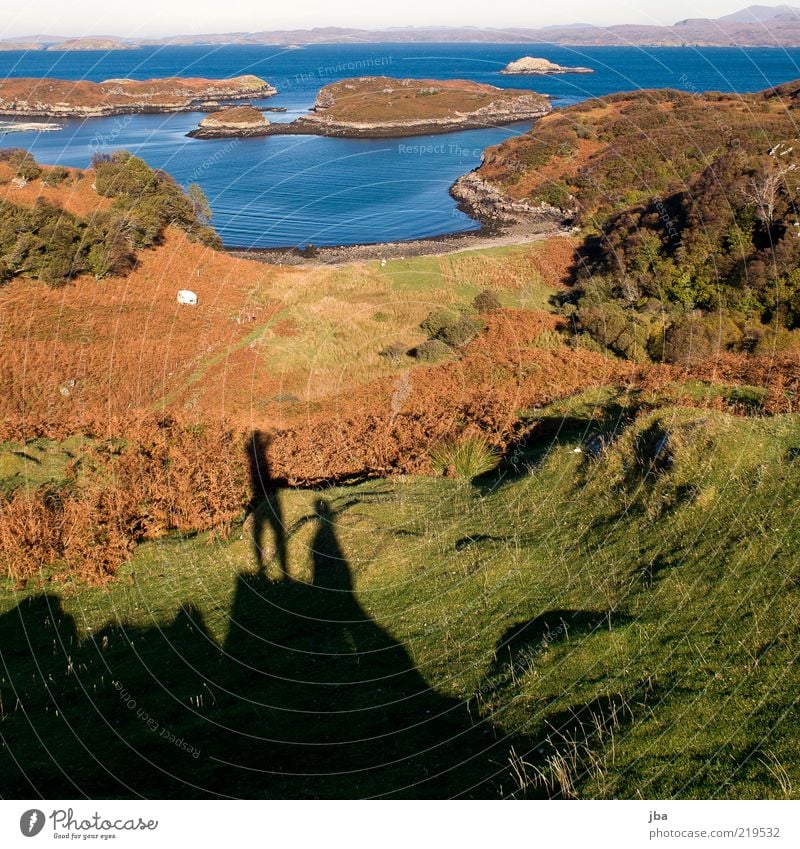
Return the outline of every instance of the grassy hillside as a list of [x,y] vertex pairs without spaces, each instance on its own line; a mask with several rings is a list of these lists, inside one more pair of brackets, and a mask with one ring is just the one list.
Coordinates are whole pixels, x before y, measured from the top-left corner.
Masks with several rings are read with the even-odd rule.
[[574,266],[575,289],[569,300],[575,328],[621,356],[639,360],[698,361],[723,351],[772,353],[800,348],[800,314],[798,212],[797,82],[752,95],[696,94],[673,91],[644,91],[589,101],[543,118],[530,132],[490,150],[478,173],[513,198],[547,203],[559,208],[582,228],[584,241]]
[[[318,492],[282,490],[227,541],[209,537],[169,538],[140,546],[123,574],[106,590],[47,584],[3,591],[0,631],[5,671],[2,683],[2,795],[88,795],[400,796],[796,797],[800,775],[796,758],[800,579],[797,565],[800,423],[796,415],[763,420],[668,405],[636,412],[639,399],[600,389],[532,414],[538,426],[498,472],[472,481],[410,477]],[[289,529],[286,537],[276,537],[270,506]],[[261,567],[253,557],[253,538],[265,553]]]

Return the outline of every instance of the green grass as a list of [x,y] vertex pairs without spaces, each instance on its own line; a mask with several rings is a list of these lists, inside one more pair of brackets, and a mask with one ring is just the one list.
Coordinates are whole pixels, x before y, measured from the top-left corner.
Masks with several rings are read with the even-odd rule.
[[[142,544],[124,572],[106,589],[47,585],[5,590],[0,598],[0,645],[3,649],[0,794],[197,796],[208,792],[249,796],[509,796],[782,798],[800,796],[798,639],[800,627],[800,523],[800,417],[746,418],[670,405],[634,412],[617,393],[599,390],[535,414],[543,422],[567,419],[570,428],[535,430],[497,472],[469,483],[445,478],[395,479],[323,492],[283,491],[279,497],[288,535],[288,579],[273,561],[262,574],[254,564],[249,523],[224,541],[203,536]],[[668,434],[669,462],[654,468],[654,434]],[[596,457],[586,450],[588,437],[605,434],[607,447]],[[261,513],[265,553],[272,551],[271,525]],[[161,737],[164,728],[184,746]]]
[[511,287],[498,292],[503,306],[549,309],[554,290],[544,282],[540,273],[525,259],[543,248],[539,243],[462,251],[440,257],[428,256],[388,260],[383,268],[378,262],[368,264],[369,268],[388,278],[391,290],[398,294],[428,296],[431,303],[439,302],[443,295],[455,302],[467,304],[481,291],[501,281],[504,285],[513,282]]
[[36,439],[26,443],[10,442],[0,443],[0,494],[8,496],[20,487],[33,489],[48,484],[59,484],[65,480],[68,464],[80,456],[85,437],[73,437],[61,442],[44,439]]

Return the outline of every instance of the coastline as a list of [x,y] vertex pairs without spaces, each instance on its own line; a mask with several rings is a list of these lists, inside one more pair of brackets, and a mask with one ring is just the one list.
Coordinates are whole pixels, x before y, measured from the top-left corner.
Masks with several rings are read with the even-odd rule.
[[532,230],[521,224],[494,230],[485,226],[473,231],[445,234],[402,241],[317,247],[312,255],[307,255],[296,247],[258,248],[226,247],[224,251],[235,257],[274,265],[303,266],[340,266],[360,262],[430,256],[441,256],[466,251],[526,244],[554,237],[569,237],[573,232],[568,228],[554,226],[550,229]]
[[185,103],[163,104],[148,104],[142,103],[107,106],[75,107],[71,106],[39,108],[16,108],[0,107],[0,118],[42,119],[46,120],[63,119],[89,119],[141,114],[163,114],[218,111],[221,107],[241,100],[274,96],[267,93],[255,95],[244,93],[240,95],[226,95],[224,99],[200,100]]
[[390,139],[432,135],[441,135],[470,130],[509,126],[535,121],[549,113],[549,110],[541,110],[517,116],[501,117],[470,118],[450,120],[433,119],[424,121],[377,125],[343,123],[301,118],[285,123],[271,123],[264,126],[233,130],[197,127],[186,134],[190,138],[203,140],[276,136],[281,135],[313,135],[323,137],[357,139]]
[[457,232],[406,240],[334,246],[318,246],[310,254],[296,247],[252,248],[233,246],[224,248],[227,253],[240,258],[281,265],[345,265],[355,262],[426,256],[439,256],[465,251],[519,245],[555,237],[572,235],[570,216],[562,211],[545,205],[533,207],[525,203],[508,199],[478,176],[476,171],[471,171],[456,180],[449,190],[459,209],[481,226],[473,231]]

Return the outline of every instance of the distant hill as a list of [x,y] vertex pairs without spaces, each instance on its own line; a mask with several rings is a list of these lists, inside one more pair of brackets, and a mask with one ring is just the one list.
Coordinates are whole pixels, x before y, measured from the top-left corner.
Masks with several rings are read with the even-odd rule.
[[778,6],[753,5],[734,13],[718,18],[717,21],[729,23],[763,23],[778,20],[794,19],[800,17],[800,8],[783,4]]
[[775,6],[754,5],[716,19],[693,18],[680,21],[670,27],[638,24],[622,24],[605,27],[582,23],[574,23],[536,28],[512,27],[507,28],[471,27],[395,27],[384,29],[369,29],[330,27],[307,29],[191,35],[174,35],[156,39],[141,39],[112,36],[92,36],[72,38],[49,36],[28,36],[0,41],[0,50],[23,49],[60,51],[129,49],[142,46],[247,44],[252,45],[300,45],[334,43],[545,43],[581,46],[758,46],[800,47],[800,8],[783,4]]

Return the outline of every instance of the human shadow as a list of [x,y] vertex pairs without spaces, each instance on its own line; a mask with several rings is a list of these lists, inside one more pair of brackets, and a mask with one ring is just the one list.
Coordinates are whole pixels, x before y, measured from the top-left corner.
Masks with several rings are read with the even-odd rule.
[[252,546],[259,570],[266,569],[266,560],[264,552],[264,537],[267,526],[272,530],[275,553],[281,573],[286,575],[288,566],[287,536],[282,508],[278,495],[280,484],[272,475],[269,460],[270,437],[259,430],[254,430],[245,442],[245,447],[250,481],[251,495],[248,511],[252,517]]
[[[83,633],[57,594],[34,595],[0,616],[0,796],[7,798],[211,798],[499,797],[552,794],[517,778],[511,760],[535,763],[550,727],[511,733],[482,708],[481,692],[463,700],[434,689],[407,649],[365,609],[356,590],[357,576],[340,541],[339,522],[358,500],[317,499],[312,514],[286,530],[278,482],[271,479],[264,455],[269,442],[254,434],[251,471],[254,511],[264,510],[262,525],[253,530],[254,543],[270,528],[281,573],[272,579],[262,545],[255,545],[255,568],[244,568],[236,576],[225,639],[217,641],[194,606],[186,603],[165,626],[114,621],[96,633]],[[290,535],[308,533],[308,570],[294,570],[288,555]],[[572,627],[592,625],[588,614]],[[292,552],[305,550],[295,537]],[[538,625],[530,633],[542,637]]]
[[[295,526],[313,525],[309,548],[311,581],[306,583],[287,574],[272,582],[263,572],[239,576],[231,613],[231,626],[224,648],[227,666],[247,679],[249,707],[242,704],[240,687],[233,688],[227,719],[244,709],[251,713],[247,734],[235,734],[228,740],[225,757],[235,771],[253,777],[270,774],[269,786],[281,788],[279,795],[295,797],[451,797],[464,795],[496,797],[513,790],[508,771],[509,742],[503,733],[481,717],[476,704],[442,695],[430,686],[403,645],[386,632],[364,609],[354,593],[352,569],[343,551],[337,529],[339,510],[328,499],[318,498],[312,515]],[[518,751],[526,751],[533,744],[514,738]]]
[[597,408],[592,415],[543,416],[528,420],[514,439],[509,442],[505,449],[502,460],[496,468],[473,479],[471,484],[482,493],[490,493],[505,485],[528,475],[543,464],[554,449],[560,446],[568,446],[578,450],[587,463],[598,459],[615,441],[632,419],[632,406],[615,401],[606,403],[602,408]]

